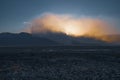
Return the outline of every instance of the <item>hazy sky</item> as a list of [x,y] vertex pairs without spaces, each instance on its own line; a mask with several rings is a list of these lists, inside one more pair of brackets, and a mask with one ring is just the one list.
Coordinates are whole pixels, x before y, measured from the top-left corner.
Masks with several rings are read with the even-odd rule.
[[42,14],[47,12],[59,14],[68,14],[75,15],[77,17],[83,16],[96,17],[104,19],[116,23],[116,26],[119,30],[120,22],[120,0],[0,0],[0,32],[17,32],[23,29],[25,26],[24,22],[28,22],[34,18],[41,15]]

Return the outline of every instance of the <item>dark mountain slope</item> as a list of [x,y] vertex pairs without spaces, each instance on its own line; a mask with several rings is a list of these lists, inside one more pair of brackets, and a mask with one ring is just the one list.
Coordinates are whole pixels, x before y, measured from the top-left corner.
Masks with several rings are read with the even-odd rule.
[[0,46],[36,46],[51,45],[58,45],[58,43],[54,41],[41,37],[36,37],[30,34],[26,33],[12,34],[14,33],[1,33],[0,36]]
[[[105,45],[117,45],[115,44],[119,45],[119,42],[115,43],[109,43],[99,40],[93,39],[95,38],[80,37],[72,37],[65,34],[59,33],[52,33],[40,34],[36,34],[20,33],[16,34],[10,33],[0,33],[0,46],[56,46],[60,45],[62,46],[66,45],[81,46],[94,46],[98,45],[96,46],[100,45],[104,46]],[[115,37],[114,35],[113,37]]]

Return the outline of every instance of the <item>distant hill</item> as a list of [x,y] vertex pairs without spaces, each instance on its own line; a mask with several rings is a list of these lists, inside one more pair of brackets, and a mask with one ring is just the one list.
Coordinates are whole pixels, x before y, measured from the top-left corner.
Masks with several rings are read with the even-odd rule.
[[72,37],[62,33],[55,33],[49,32],[47,33],[33,34],[35,36],[44,37],[48,39],[53,40],[60,43],[64,45],[71,45],[84,46],[88,46],[101,45],[111,45],[109,43],[99,40],[94,39],[94,38],[80,37]]
[[0,46],[36,46],[51,45],[58,45],[58,43],[56,42],[42,37],[41,39],[41,37],[37,37],[27,33],[21,33],[17,34],[9,33],[1,33],[0,36]]
[[[101,46],[106,45],[120,45],[119,42],[120,41],[113,43],[109,43],[99,40],[94,39],[94,38],[78,37],[74,38],[76,37],[67,36],[66,34],[58,33],[50,33],[36,34],[22,33],[24,32],[16,34],[14,33],[0,33],[0,46],[56,46],[60,45],[65,46],[63,45],[78,46],[94,46],[103,45]],[[120,39],[120,36],[119,35],[113,36],[115,35],[110,35],[110,37],[116,37]]]

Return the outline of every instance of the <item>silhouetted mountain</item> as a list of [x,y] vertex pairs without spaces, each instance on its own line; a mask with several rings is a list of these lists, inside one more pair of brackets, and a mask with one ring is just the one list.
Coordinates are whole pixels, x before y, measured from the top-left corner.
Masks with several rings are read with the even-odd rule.
[[81,46],[88,46],[103,45],[117,45],[115,44],[119,45],[120,36],[118,35],[114,36],[116,35],[111,35],[109,36],[118,38],[118,42],[112,43],[112,44],[99,40],[93,39],[95,38],[80,37],[72,37],[62,33],[52,33],[51,32],[47,33],[34,34],[24,33],[15,34],[11,33],[0,33],[0,46],[47,46],[52,45],[50,46],[55,45],[71,45],[76,46],[74,45]]
[[58,45],[58,43],[54,41],[44,38],[40,37],[37,37],[27,33],[21,33],[17,34],[9,33],[1,33],[0,36],[0,46],[36,46],[51,45]]
[[97,45],[110,45],[108,43],[103,41],[94,39],[94,38],[80,37],[72,37],[62,33],[56,33],[48,32],[46,33],[34,34],[35,36],[44,37],[48,39],[53,40],[62,44],[67,45],[79,45],[77,46],[81,45],[83,46],[86,45],[84,46],[88,45],[86,46]]

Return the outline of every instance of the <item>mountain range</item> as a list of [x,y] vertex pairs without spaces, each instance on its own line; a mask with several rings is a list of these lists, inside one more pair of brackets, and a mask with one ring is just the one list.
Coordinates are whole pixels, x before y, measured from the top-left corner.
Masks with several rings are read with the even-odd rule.
[[[60,33],[55,33],[39,34],[31,34],[22,32],[20,33],[0,33],[0,46],[61,46],[66,45],[77,46],[75,45],[80,46],[87,46],[102,45],[113,45],[114,43],[110,44],[112,43],[108,43],[100,40],[93,39],[95,38],[78,37],[77,38],[75,37],[68,36],[64,34]],[[119,37],[120,40],[120,36],[119,35],[113,36],[114,35],[109,35],[112,37],[116,37],[116,36]],[[119,44],[117,43],[119,42],[115,43],[116,44]]]
[[37,46],[52,45],[58,45],[58,43],[49,39],[38,37],[36,37],[30,34],[26,33],[20,33],[16,34],[12,33],[1,33],[0,36],[0,46]]

